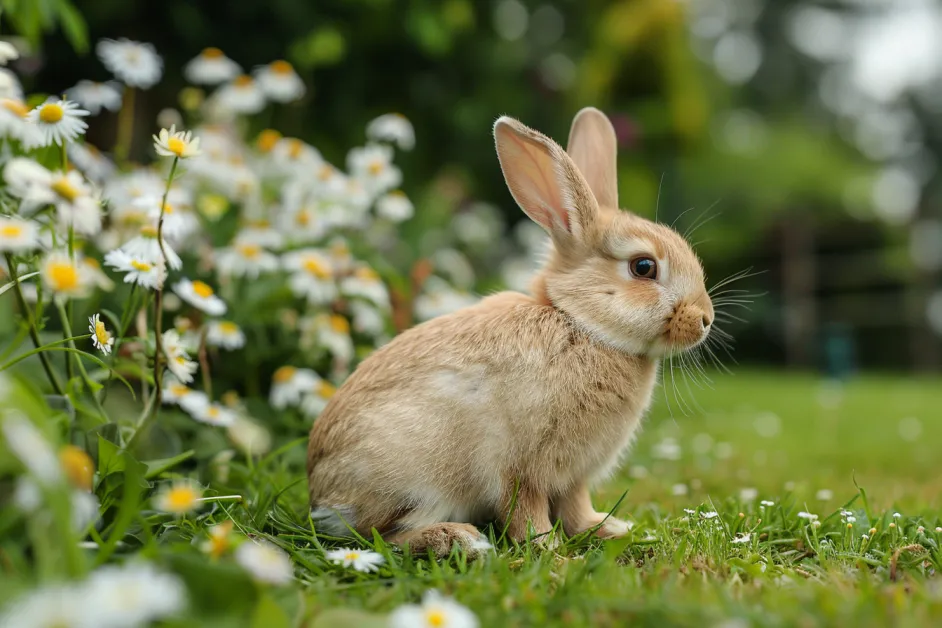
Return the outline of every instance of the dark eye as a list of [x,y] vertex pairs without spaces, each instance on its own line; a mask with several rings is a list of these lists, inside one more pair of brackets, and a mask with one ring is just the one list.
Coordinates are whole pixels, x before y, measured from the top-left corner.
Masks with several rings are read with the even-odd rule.
[[654,259],[647,257],[639,257],[629,261],[629,267],[631,272],[635,277],[647,279],[657,279],[657,264]]

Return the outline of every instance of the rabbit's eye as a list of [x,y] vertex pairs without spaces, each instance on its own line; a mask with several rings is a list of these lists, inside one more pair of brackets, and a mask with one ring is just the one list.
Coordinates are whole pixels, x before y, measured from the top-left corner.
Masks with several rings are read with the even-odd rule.
[[635,277],[647,279],[657,279],[657,264],[655,260],[649,257],[639,257],[629,261],[629,267],[631,272]]

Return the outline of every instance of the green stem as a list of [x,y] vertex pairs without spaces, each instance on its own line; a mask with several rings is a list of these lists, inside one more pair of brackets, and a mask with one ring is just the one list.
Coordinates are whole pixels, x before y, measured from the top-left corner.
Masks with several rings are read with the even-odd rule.
[[25,359],[35,355],[40,355],[45,351],[62,344],[90,338],[92,334],[87,334],[73,337],[69,337],[54,341],[19,355],[0,365],[0,372],[4,371]]
[[206,341],[208,329],[205,325],[201,334],[198,352],[198,358],[202,374],[202,378],[204,391],[208,398],[212,400],[212,386],[207,351]]
[[[11,278],[14,283],[14,290],[21,310],[27,321],[34,347],[40,348],[42,345],[36,325],[30,309],[24,297],[18,278],[15,264],[11,255],[8,253],[5,255]],[[63,395],[63,389],[52,369],[47,356],[43,353],[39,353],[39,357],[43,368],[56,394]]]
[[[161,374],[162,344],[162,304],[163,284],[156,288],[154,309],[155,323],[154,385],[154,394],[153,413],[159,412],[162,390]],[[161,203],[157,232],[157,239],[161,254],[161,262],[167,270],[167,257],[162,236],[164,221],[165,210],[168,196],[179,161],[179,157],[174,157]]]
[[137,311],[136,304],[136,292],[138,284],[133,282],[128,298],[127,302],[120,321],[120,327],[117,332],[110,362],[112,370],[104,384],[101,401],[103,405],[107,397],[109,388],[114,376],[114,368],[117,358],[119,347],[126,335],[133,319],[133,312]]
[[[103,407],[95,391],[95,384],[91,379],[87,372],[84,365],[80,359],[76,359],[82,378],[89,390],[91,396],[96,406],[96,408],[105,419],[108,416]],[[69,339],[68,342],[70,348],[74,351],[78,351],[72,338],[72,334],[71,323],[68,317],[65,306],[60,302],[56,301],[56,305],[66,334]]]
[[124,93],[124,101],[119,113],[117,137],[114,152],[116,160],[121,166],[125,163],[129,155],[133,136],[133,130],[135,102],[135,91],[132,87],[126,86]]

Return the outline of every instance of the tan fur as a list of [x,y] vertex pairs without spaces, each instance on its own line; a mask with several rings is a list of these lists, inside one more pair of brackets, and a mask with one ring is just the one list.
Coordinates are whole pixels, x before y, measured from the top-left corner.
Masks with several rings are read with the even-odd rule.
[[[668,228],[614,208],[600,208],[589,185],[609,185],[608,176],[583,175],[558,144],[514,120],[502,117],[495,126],[498,154],[511,191],[525,212],[550,232],[555,246],[545,267],[534,283],[534,297],[514,292],[497,293],[468,308],[409,329],[367,358],[341,387],[312,428],[309,445],[309,488],[313,511],[331,531],[340,528],[328,513],[336,512],[362,535],[375,528],[395,542],[443,554],[455,543],[473,550],[468,523],[497,520],[514,540],[547,532],[558,518],[569,535],[599,525],[606,516],[592,508],[588,487],[614,470],[633,439],[652,397],[660,355],[692,347],[705,338],[713,313],[698,260],[684,240]],[[627,256],[654,256],[665,273],[657,282],[630,276]],[[600,113],[587,114],[593,124],[574,124],[570,145],[580,146],[586,169],[604,158],[587,158],[582,128],[599,134]],[[627,524],[609,518],[597,533],[608,538],[626,533]]]

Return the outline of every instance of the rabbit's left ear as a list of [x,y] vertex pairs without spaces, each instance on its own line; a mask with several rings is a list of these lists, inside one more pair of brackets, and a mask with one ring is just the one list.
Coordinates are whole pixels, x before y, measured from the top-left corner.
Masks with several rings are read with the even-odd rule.
[[594,107],[585,107],[578,112],[572,122],[567,148],[567,152],[583,175],[600,206],[618,209],[617,166],[617,139],[613,126],[606,115]]

